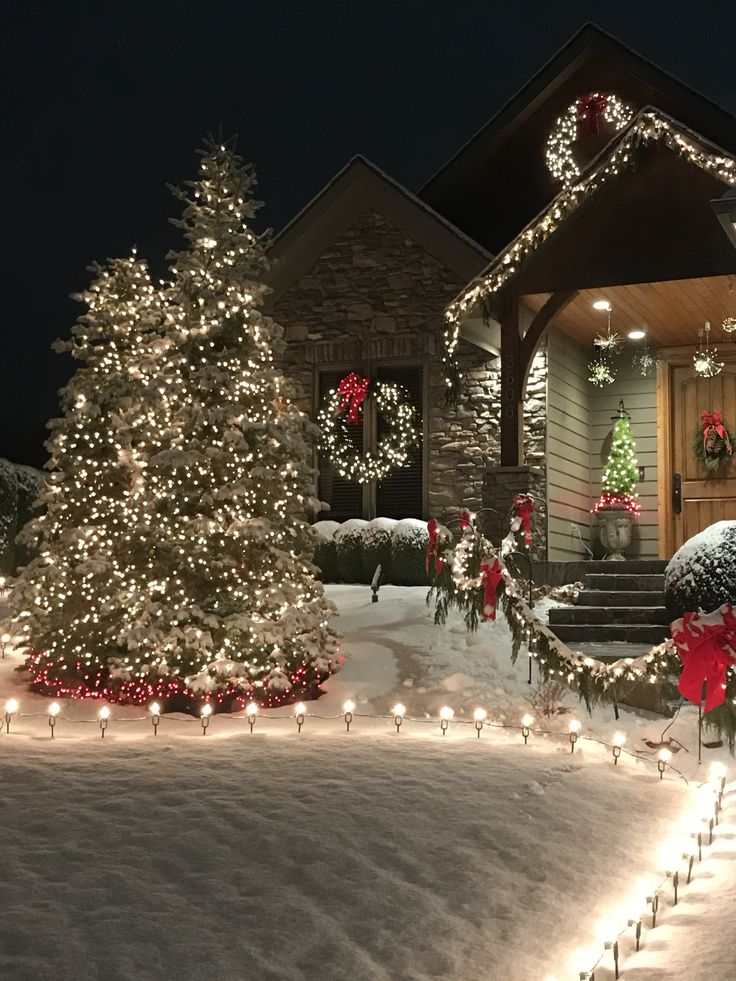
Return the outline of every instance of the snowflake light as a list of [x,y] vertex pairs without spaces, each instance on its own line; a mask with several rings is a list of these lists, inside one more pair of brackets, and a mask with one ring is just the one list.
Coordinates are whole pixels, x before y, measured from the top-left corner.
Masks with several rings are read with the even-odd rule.
[[722,325],[722,329],[727,333],[736,333],[736,317],[728,317],[723,320]]
[[589,374],[588,379],[590,383],[597,387],[602,388],[607,385],[612,384],[615,380],[615,371],[606,358],[602,356],[588,363],[588,368]]
[[642,377],[648,377],[652,375],[656,367],[656,360],[654,356],[646,343],[640,351],[635,353],[632,362],[634,368],[638,370]]

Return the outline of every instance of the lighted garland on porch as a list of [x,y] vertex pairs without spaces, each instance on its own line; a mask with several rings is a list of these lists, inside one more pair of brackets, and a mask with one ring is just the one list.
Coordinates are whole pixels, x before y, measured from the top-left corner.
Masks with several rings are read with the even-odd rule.
[[457,358],[461,322],[466,314],[478,304],[483,304],[486,313],[491,313],[487,303],[491,295],[499,290],[507,280],[517,273],[523,261],[540,247],[585,200],[611,178],[634,165],[635,152],[640,146],[660,142],[690,162],[730,186],[736,186],[736,161],[721,153],[704,151],[696,145],[698,141],[688,129],[658,110],[641,110],[615,140],[611,154],[583,177],[565,189],[514,239],[506,250],[495,259],[486,273],[471,283],[448,308],[445,315],[444,350],[445,379],[450,399],[456,398],[459,393],[461,379]]
[[[435,622],[444,624],[450,611],[455,608],[462,614],[468,631],[475,632],[482,620],[495,619],[495,607],[489,615],[488,590],[489,574],[498,563],[499,575],[494,588],[512,634],[512,660],[514,664],[524,646],[536,661],[543,679],[561,677],[579,696],[590,712],[597,703],[618,703],[632,684],[663,682],[671,684],[674,696],[676,682],[682,671],[682,660],[673,640],[668,639],[637,658],[622,658],[610,664],[574,651],[555,636],[533,611],[524,596],[524,591],[509,570],[505,560],[516,548],[513,531],[508,534],[499,548],[483,535],[474,522],[463,529],[458,544],[453,546],[449,530],[438,525],[438,561],[429,568],[431,587],[427,602],[435,603]],[[731,667],[725,674],[725,701],[704,715],[704,726],[728,742],[731,753],[736,747],[736,675]]]
[[[353,372],[343,378],[336,389],[329,392],[318,415],[318,422],[321,431],[320,450],[341,477],[362,484],[385,479],[392,472],[409,464],[411,448],[419,441],[416,412],[405,391],[396,384],[361,378]],[[388,427],[388,432],[381,440],[375,452],[358,453],[349,438],[346,423],[357,423],[361,420],[362,404],[370,395],[375,399],[378,411]]]

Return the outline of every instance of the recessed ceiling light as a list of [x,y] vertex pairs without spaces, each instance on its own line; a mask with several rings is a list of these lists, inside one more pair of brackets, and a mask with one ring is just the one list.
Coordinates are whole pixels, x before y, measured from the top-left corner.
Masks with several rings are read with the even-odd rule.
[[593,302],[593,308],[597,310],[602,310],[606,311],[610,310],[611,306],[610,302],[604,299],[600,299]]
[[646,337],[646,331],[641,329],[633,329],[628,332],[627,336],[631,340],[640,340]]

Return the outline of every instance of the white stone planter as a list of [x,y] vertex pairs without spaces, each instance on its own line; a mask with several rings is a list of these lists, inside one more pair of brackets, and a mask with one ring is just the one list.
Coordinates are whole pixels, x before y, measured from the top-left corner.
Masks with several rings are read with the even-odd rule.
[[634,515],[627,509],[623,507],[600,510],[597,514],[600,540],[606,553],[604,557],[607,560],[621,561],[625,559],[624,551],[631,543],[633,520]]

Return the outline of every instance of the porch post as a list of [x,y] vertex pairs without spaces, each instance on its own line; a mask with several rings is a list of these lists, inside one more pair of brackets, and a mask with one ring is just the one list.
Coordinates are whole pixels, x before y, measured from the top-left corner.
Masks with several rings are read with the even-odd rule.
[[500,318],[501,330],[501,407],[500,430],[500,462],[502,467],[516,467],[520,464],[522,440],[522,414],[521,395],[523,372],[521,361],[521,340],[519,330],[519,301],[517,297],[507,297],[504,302]]

